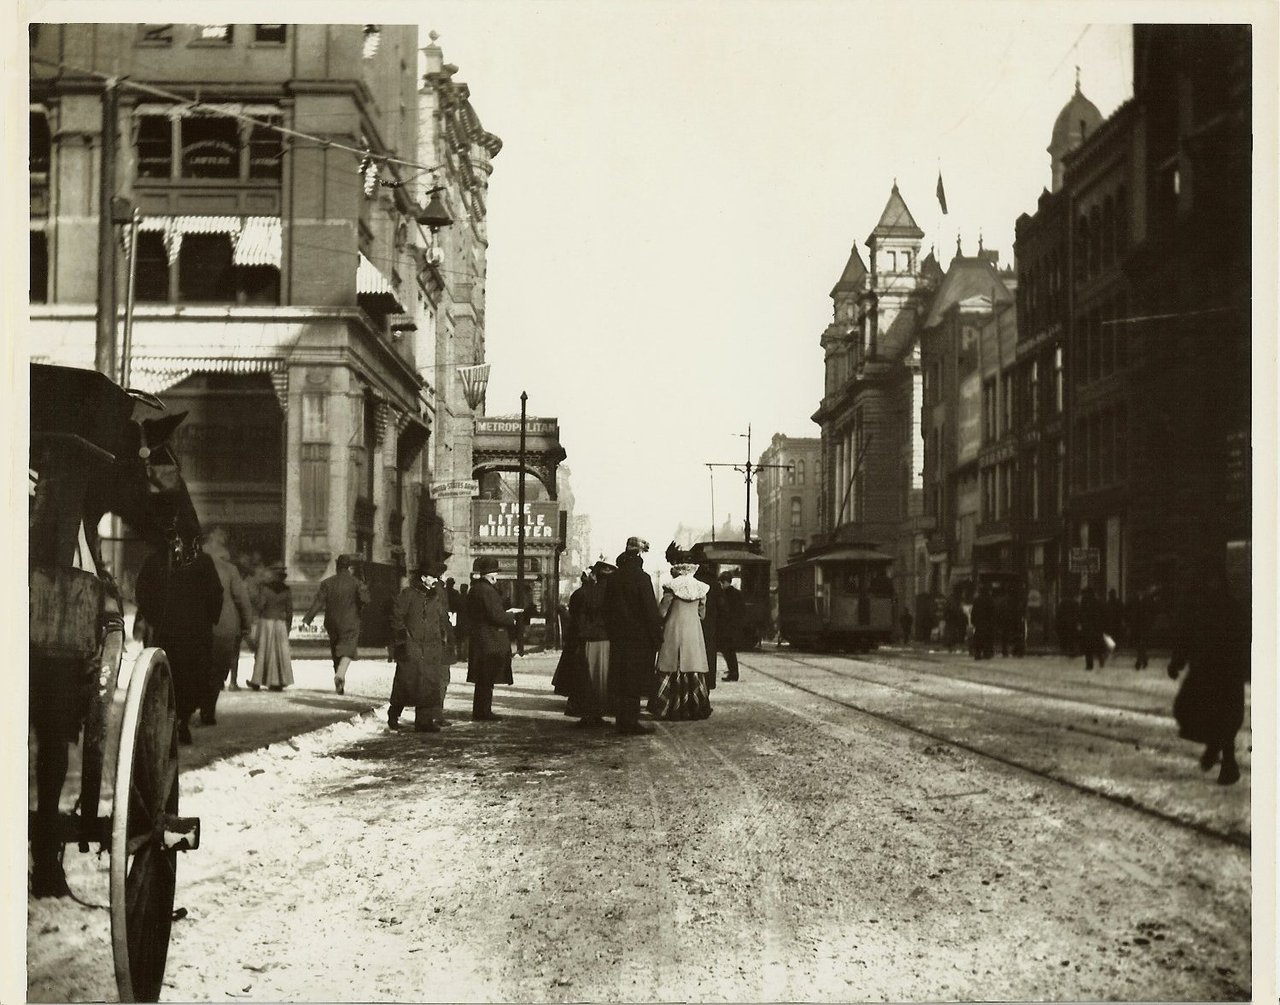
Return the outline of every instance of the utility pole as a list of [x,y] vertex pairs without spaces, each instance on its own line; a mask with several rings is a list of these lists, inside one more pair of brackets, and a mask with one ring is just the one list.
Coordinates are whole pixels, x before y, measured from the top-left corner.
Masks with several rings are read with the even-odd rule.
[[[513,606],[525,607],[523,596],[524,582],[525,516],[526,480],[525,466],[526,446],[526,421],[527,393],[522,391],[521,398],[521,413],[519,451],[518,497],[516,580],[516,588]],[[524,624],[522,615],[517,628],[516,641],[518,654],[524,656]]]
[[[751,428],[749,423],[747,434],[735,434],[741,437],[745,437],[747,441],[747,458],[744,466],[730,463],[706,463],[707,468],[727,467],[744,474],[744,478],[746,494],[746,506],[744,524],[744,543],[750,544],[750,499],[751,487],[755,474],[762,470],[769,469],[791,470],[793,465],[753,465],[751,458]],[[714,494],[713,496],[713,541],[714,539]]]
[[105,80],[102,98],[102,123],[100,147],[99,186],[98,274],[95,354],[95,369],[115,380],[119,375],[116,355],[116,261],[113,218],[113,201],[116,185],[118,97],[118,81],[114,76]]

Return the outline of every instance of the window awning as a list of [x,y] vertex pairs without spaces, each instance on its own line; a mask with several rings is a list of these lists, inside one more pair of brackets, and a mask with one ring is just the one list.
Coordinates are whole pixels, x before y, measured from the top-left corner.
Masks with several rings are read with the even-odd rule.
[[274,116],[280,117],[283,113],[279,106],[263,104],[231,103],[204,103],[198,108],[192,108],[189,104],[173,103],[139,103],[133,111],[134,116],[164,115],[176,118],[209,114],[219,114],[244,115],[259,119]]
[[360,252],[357,274],[357,294],[384,294],[395,298],[397,294],[391,284],[382,273],[364,254]]
[[273,266],[280,269],[282,255],[282,227],[280,219],[272,217],[246,217],[238,239],[235,243],[233,262],[237,265],[246,266]]
[[140,222],[140,231],[163,233],[170,264],[177,260],[183,236],[189,234],[227,234],[231,239],[234,251],[233,261],[235,265],[281,267],[282,255],[282,223],[278,217],[246,216],[144,216]]
[[152,394],[159,394],[181,382],[196,373],[215,373],[243,375],[280,373],[284,371],[284,360],[277,358],[185,357],[137,357],[131,362],[130,383],[132,388]]

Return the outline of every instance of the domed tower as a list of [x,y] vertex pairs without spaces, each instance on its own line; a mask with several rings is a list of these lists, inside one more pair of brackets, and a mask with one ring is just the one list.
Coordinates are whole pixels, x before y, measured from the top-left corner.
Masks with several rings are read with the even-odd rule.
[[1058,115],[1054,125],[1050,144],[1047,149],[1051,159],[1051,192],[1057,192],[1062,188],[1064,172],[1064,157],[1083,143],[1104,120],[1097,107],[1081,92],[1078,70],[1074,93]]

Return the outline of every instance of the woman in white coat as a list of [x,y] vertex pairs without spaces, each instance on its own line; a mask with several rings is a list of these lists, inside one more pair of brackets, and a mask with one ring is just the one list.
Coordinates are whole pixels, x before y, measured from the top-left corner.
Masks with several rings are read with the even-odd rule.
[[672,567],[673,578],[664,585],[659,611],[664,623],[663,642],[658,655],[657,668],[658,680],[656,692],[649,709],[655,718],[667,720],[704,719],[711,714],[707,684],[708,665],[701,621],[706,617],[708,586],[694,577],[698,565],[680,563]]

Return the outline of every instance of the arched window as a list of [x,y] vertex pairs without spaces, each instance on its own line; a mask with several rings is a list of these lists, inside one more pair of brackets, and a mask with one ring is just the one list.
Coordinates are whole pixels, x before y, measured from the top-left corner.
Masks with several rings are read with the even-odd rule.
[[806,474],[805,469],[805,462],[802,460],[798,460],[796,467],[798,484],[803,485],[805,484],[805,478]]
[[790,525],[793,529],[801,527],[802,523],[803,509],[803,502],[801,497],[794,497],[791,499],[790,512]]

